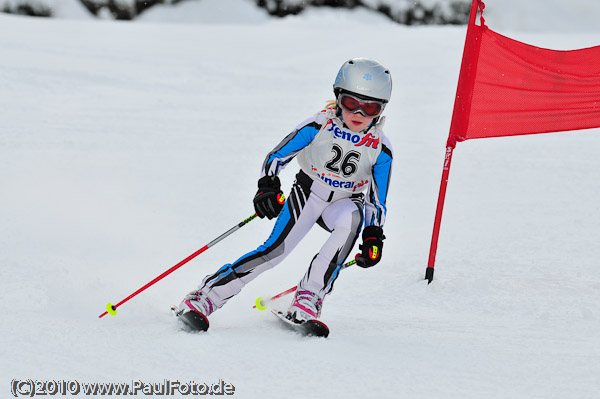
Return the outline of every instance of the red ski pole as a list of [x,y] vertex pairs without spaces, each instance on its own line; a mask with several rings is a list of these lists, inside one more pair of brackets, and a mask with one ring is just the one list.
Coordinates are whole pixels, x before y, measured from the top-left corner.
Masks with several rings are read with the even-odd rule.
[[[267,304],[281,297],[296,291],[298,287],[294,286],[285,291],[282,292],[272,297],[265,299],[262,297],[257,298],[253,307],[261,310],[265,310]],[[342,265],[342,270],[356,263],[356,260],[352,260]]]
[[253,308],[257,308],[260,310],[265,310],[266,308],[266,304],[274,300],[291,293],[296,291],[297,290],[297,286],[295,286],[291,288],[272,297],[267,299],[265,299],[262,297],[257,298],[257,299]]
[[254,214],[230,229],[218,237],[172,267],[136,291],[126,298],[114,305],[110,303],[107,304],[107,310],[98,317],[101,318],[107,314],[116,315],[116,309],[120,306],[151,286],[176,270],[205,251],[245,225],[257,217],[258,215]]

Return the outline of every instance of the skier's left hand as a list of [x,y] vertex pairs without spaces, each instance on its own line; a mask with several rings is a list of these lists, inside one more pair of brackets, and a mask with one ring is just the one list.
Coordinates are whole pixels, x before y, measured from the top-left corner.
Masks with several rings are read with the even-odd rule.
[[375,265],[380,261],[382,254],[383,240],[386,238],[381,227],[372,225],[373,226],[368,226],[363,230],[362,237],[363,243],[358,248],[363,252],[355,257],[358,266],[365,268],[371,267]]

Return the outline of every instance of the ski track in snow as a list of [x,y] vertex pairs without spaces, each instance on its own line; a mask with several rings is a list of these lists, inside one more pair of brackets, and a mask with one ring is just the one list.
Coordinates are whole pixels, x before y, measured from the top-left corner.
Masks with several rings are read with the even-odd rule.
[[[302,398],[309,396],[361,398],[596,398],[600,388],[600,329],[598,260],[600,256],[599,207],[600,132],[596,130],[459,142],[453,159],[433,285],[423,281],[465,31],[464,27],[410,28],[381,23],[357,27],[352,13],[334,24],[298,19],[243,25],[202,25],[42,20],[0,15],[0,110],[0,261],[2,324],[2,390],[9,392],[11,379],[76,380],[83,382],[160,382],[166,379],[212,383],[222,379],[236,386],[234,398]],[[394,144],[395,158],[382,263],[373,269],[348,268],[338,280],[333,294],[324,301],[323,318],[332,330],[329,339],[305,339],[282,329],[272,315],[251,308],[257,296],[272,296],[296,284],[326,235],[316,227],[283,264],[259,277],[212,317],[210,331],[201,335],[184,333],[169,310],[208,273],[259,245],[269,235],[272,222],[256,220],[118,309],[118,315],[98,319],[108,302],[116,303],[253,212],[251,202],[263,156],[292,129],[332,97],[331,84],[341,63],[358,55],[376,58],[392,70],[394,89],[385,131]],[[600,34],[556,35],[524,33],[514,38],[552,48],[576,48],[600,43]],[[298,169],[295,161],[281,175],[287,191]],[[339,32],[353,30],[353,42],[339,41]]]

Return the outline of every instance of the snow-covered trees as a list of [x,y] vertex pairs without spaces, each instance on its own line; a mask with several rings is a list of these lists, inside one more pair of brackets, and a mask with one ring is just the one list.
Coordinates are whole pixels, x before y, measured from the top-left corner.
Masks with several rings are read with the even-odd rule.
[[[290,15],[298,15],[310,8],[324,7],[353,9],[362,8],[385,15],[392,20],[399,23],[409,25],[444,24],[466,24],[470,8],[468,0],[244,0],[255,4],[269,14],[275,17],[284,17]],[[208,0],[70,0],[81,2],[90,13],[100,18],[130,20],[134,19],[145,10],[157,4],[169,5],[178,3],[182,1],[210,1]],[[52,11],[58,0],[0,0],[0,11],[11,13],[40,16],[53,16]]]

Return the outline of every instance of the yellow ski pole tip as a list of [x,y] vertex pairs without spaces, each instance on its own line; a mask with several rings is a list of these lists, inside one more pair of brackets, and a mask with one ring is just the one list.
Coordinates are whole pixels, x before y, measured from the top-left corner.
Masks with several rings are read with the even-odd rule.
[[263,298],[261,297],[257,298],[257,299],[255,304],[257,309],[262,310],[266,310],[266,306],[264,306],[262,302]]
[[106,308],[108,313],[114,316],[116,316],[117,312],[115,307],[110,303],[108,303]]

